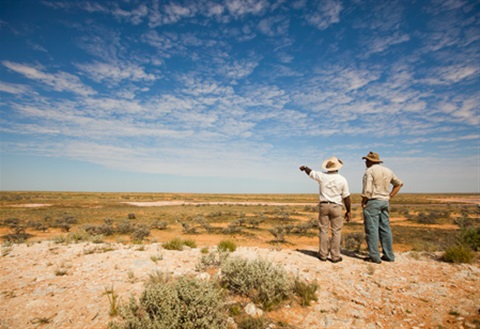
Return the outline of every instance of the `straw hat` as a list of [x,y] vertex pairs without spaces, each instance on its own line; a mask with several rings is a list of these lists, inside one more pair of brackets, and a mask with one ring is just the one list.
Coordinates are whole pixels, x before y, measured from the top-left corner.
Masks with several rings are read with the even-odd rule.
[[365,159],[375,163],[380,163],[384,162],[380,160],[379,154],[378,154],[374,152],[370,151],[368,155],[364,157],[361,158],[364,159]]
[[336,157],[334,156],[331,157],[323,162],[322,167],[325,170],[330,172],[331,171],[336,171],[340,169],[343,165],[343,162]]

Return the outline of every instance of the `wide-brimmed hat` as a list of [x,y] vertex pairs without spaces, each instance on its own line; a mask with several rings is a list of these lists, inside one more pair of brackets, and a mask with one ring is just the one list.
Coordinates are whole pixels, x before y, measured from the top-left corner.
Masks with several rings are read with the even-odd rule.
[[384,162],[380,160],[379,154],[378,154],[374,152],[370,151],[368,155],[364,157],[361,158],[364,159],[365,159],[375,163],[380,163]]
[[322,167],[324,170],[329,171],[336,171],[340,169],[343,165],[343,162],[336,157],[334,156],[331,157],[323,162]]

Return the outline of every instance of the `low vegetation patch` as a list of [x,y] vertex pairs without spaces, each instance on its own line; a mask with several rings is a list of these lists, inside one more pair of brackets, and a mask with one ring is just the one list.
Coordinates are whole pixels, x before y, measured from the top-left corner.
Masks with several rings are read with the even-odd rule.
[[214,282],[202,281],[187,277],[181,277],[177,280],[164,279],[164,282],[152,282],[147,285],[139,300],[131,299],[129,304],[120,308],[121,321],[116,321],[109,324],[109,329],[132,329],[155,328],[177,328],[222,329],[227,327],[227,311],[224,302],[224,296],[221,288]]
[[461,245],[457,245],[447,249],[443,255],[442,258],[443,261],[453,263],[470,263],[473,259],[474,255],[472,251],[468,246]]
[[223,286],[232,291],[246,296],[250,298],[256,303],[261,304],[265,310],[271,310],[289,297],[292,291],[292,282],[284,269],[264,260],[258,259],[250,261],[239,257],[231,257],[224,262],[221,267],[222,278],[221,279]]
[[163,244],[163,248],[169,250],[175,250],[182,251],[184,248],[184,246],[187,246],[191,248],[196,248],[196,244],[194,240],[190,239],[185,240],[178,237],[177,237]]

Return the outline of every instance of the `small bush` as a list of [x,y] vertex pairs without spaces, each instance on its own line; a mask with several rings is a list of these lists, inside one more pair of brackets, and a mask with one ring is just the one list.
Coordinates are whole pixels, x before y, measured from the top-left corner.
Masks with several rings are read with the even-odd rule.
[[345,234],[342,238],[343,246],[348,250],[352,250],[357,252],[360,251],[362,243],[365,241],[365,234],[361,232],[356,232],[358,233],[353,233]]
[[179,238],[175,238],[163,244],[163,248],[167,249],[168,250],[179,250],[179,251],[183,250],[183,240]]
[[269,232],[275,237],[274,242],[285,242],[285,236],[286,232],[285,227],[281,226],[276,226],[270,229],[269,228]]
[[266,328],[267,323],[265,319],[262,317],[258,318],[254,318],[249,316],[248,317],[242,318],[238,324],[236,329],[262,329]]
[[470,263],[472,260],[474,255],[470,248],[466,246],[462,245],[457,245],[455,246],[447,249],[442,257],[442,260],[446,262],[455,263]]
[[239,257],[228,258],[223,264],[221,268],[223,285],[230,290],[250,297],[254,302],[262,304],[265,310],[271,310],[272,308],[288,298],[292,290],[292,284],[286,272],[282,267],[276,266],[269,262],[259,259],[250,261]]
[[304,306],[309,306],[311,305],[311,301],[317,301],[318,299],[316,295],[316,292],[318,288],[318,284],[314,283],[307,283],[303,281],[301,281],[297,278],[294,283],[293,292],[298,296],[300,300],[300,305],[306,307]]
[[192,239],[185,239],[187,240],[183,240],[183,245],[184,245],[191,248],[196,248],[196,242]]
[[210,329],[222,329],[227,327],[227,316],[224,304],[224,297],[221,290],[213,283],[207,282],[185,277],[181,277],[176,281],[168,281],[160,283],[149,283],[143,292],[138,302],[132,298],[129,305],[122,308],[120,313],[123,321],[109,323],[109,329],[132,329],[155,328],[187,328]]
[[218,246],[218,250],[222,252],[226,252],[226,251],[230,252],[234,252],[236,250],[237,246],[235,242],[231,240],[223,240],[219,242]]
[[162,230],[166,230],[168,225],[168,223],[164,221],[162,222],[161,222],[157,220],[151,224],[151,228],[153,229]]
[[148,225],[142,224],[137,226],[136,226],[134,230],[131,234],[131,239],[135,241],[141,241],[150,235],[150,228]]
[[129,221],[125,220],[118,224],[117,225],[116,229],[118,233],[123,234],[129,234],[133,232],[134,228],[134,227]]
[[234,226],[230,225],[222,230],[222,234],[229,235],[237,234],[242,233],[242,227],[233,225]]
[[177,250],[182,251],[184,246],[187,246],[191,248],[196,248],[196,244],[194,240],[190,239],[184,240],[180,238],[177,237],[163,244],[163,248],[169,250]]

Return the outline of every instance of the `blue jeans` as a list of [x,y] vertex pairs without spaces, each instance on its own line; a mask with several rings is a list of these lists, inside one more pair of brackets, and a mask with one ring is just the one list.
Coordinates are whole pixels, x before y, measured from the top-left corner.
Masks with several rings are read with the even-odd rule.
[[383,255],[391,261],[394,261],[395,257],[393,253],[393,241],[389,218],[389,202],[382,200],[370,200],[366,203],[366,207],[363,209],[365,230],[369,254],[372,260],[376,261],[380,261],[380,255],[378,245],[379,239],[381,244]]

